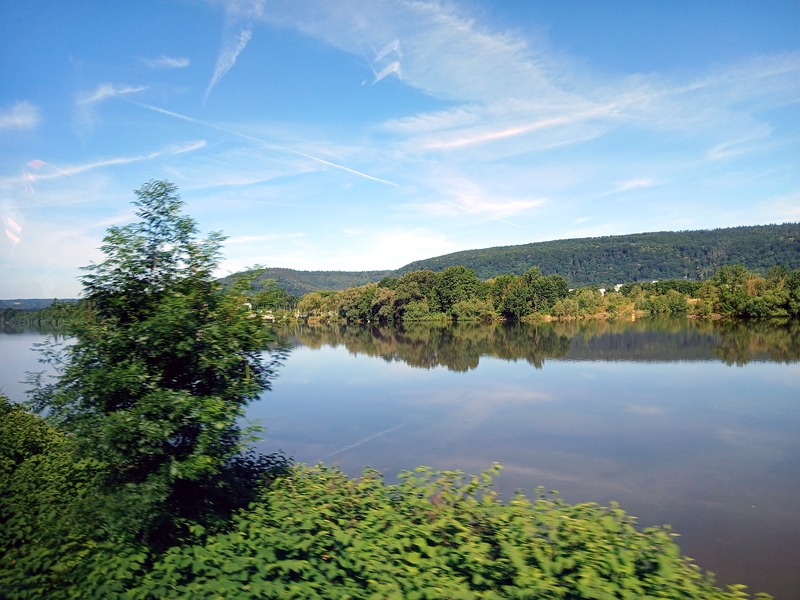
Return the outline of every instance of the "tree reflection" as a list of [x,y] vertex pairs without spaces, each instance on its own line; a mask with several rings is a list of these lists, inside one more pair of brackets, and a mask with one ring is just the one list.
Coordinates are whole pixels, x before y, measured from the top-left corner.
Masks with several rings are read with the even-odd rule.
[[344,346],[350,353],[379,357],[388,362],[401,361],[415,367],[428,369],[442,366],[452,371],[463,372],[477,368],[481,357],[492,357],[511,361],[524,360],[539,370],[547,360],[661,362],[688,361],[722,361],[729,365],[744,365],[751,361],[796,362],[800,356],[800,323],[796,321],[768,321],[754,322],[693,320],[682,318],[661,318],[635,321],[604,321],[600,320],[542,323],[416,323],[388,325],[301,324],[282,330],[281,338],[313,348]]

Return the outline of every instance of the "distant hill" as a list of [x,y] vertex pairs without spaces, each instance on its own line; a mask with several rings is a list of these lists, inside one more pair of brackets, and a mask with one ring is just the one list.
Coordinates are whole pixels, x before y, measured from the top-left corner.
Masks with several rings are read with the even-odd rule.
[[355,272],[339,271],[301,271],[284,268],[265,268],[263,274],[258,276],[257,281],[265,279],[275,279],[279,287],[298,297],[313,291],[322,290],[340,290],[355,286],[359,286],[378,281],[387,275],[391,276],[393,272],[389,270],[375,271],[359,271]]
[[[0,300],[0,310],[8,308],[25,311],[35,311],[40,310],[49,306],[55,301],[51,298],[49,299],[20,299]],[[74,299],[60,299],[61,302],[66,302],[73,303],[77,301]]]
[[475,270],[479,278],[486,279],[505,273],[521,274],[532,266],[539,266],[544,274],[560,274],[573,286],[599,285],[673,278],[705,279],[723,265],[742,264],[751,270],[764,273],[771,266],[784,265],[792,269],[800,269],[800,222],[778,225],[750,226],[709,230],[647,233],[589,238],[581,238],[463,251],[410,263],[394,273],[399,274],[422,269],[440,271],[451,266],[462,265]]

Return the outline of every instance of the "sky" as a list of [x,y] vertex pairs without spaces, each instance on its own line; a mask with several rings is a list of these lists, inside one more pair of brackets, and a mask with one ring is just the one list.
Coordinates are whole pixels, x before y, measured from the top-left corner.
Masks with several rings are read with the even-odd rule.
[[313,270],[395,269],[416,260],[461,250],[578,237],[800,221],[800,2],[585,0],[551,2],[340,0],[143,0],[134,3],[43,0],[37,3],[5,2],[0,5],[0,217],[0,298],[78,297],[80,267],[103,259],[99,247],[107,227],[134,222],[133,191],[152,178],[173,181],[202,232],[221,231],[228,236],[220,275],[255,265]]

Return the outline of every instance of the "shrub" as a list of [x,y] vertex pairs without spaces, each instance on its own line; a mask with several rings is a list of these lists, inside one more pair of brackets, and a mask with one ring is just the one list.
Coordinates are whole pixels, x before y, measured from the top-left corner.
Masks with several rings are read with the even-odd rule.
[[656,598],[731,599],[743,596],[716,589],[697,567],[682,557],[668,529],[650,528],[638,531],[633,519],[615,505],[607,508],[592,504],[570,505],[540,493],[533,502],[518,494],[507,504],[500,503],[489,487],[497,468],[465,481],[460,472],[434,472],[424,467],[402,475],[400,485],[385,485],[379,472],[367,470],[362,478],[351,480],[336,469],[297,467],[290,477],[278,481],[246,512],[239,514],[231,531],[210,537],[202,543],[173,548],[157,561],[145,577],[131,583],[130,597],[363,599],[372,598]]
[[451,314],[456,320],[463,321],[489,321],[497,317],[497,315],[492,306],[490,301],[473,298],[474,299],[460,301],[453,305],[451,310]]
[[554,305],[551,311],[552,316],[559,318],[573,318],[579,316],[580,312],[578,302],[572,298],[565,298],[565,299],[557,301]]
[[424,300],[420,301],[409,302],[405,307],[403,318],[404,321],[415,321],[426,320],[431,317],[431,313],[427,301]]

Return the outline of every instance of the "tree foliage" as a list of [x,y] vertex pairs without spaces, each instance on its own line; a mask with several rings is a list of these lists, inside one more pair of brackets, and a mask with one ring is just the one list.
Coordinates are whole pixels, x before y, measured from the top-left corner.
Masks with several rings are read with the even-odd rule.
[[492,320],[501,315],[511,319],[518,319],[538,311],[547,312],[554,302],[568,293],[566,282],[558,275],[543,277],[537,268],[530,269],[523,277],[510,276],[484,282],[478,279],[474,271],[461,266],[452,266],[439,273],[426,270],[408,272],[400,278],[385,277],[378,283],[333,293],[325,298],[317,293],[311,293],[304,297],[298,306],[303,314],[345,320],[349,322],[376,322],[446,320]]
[[164,523],[183,517],[229,510],[233,494],[224,494],[248,477],[240,422],[244,406],[268,387],[273,365],[261,359],[270,333],[243,305],[250,281],[241,280],[225,291],[214,276],[223,237],[216,232],[199,241],[195,221],[181,214],[182,203],[171,183],[151,180],[136,192],[137,223],[109,229],[102,246],[105,261],[87,268],[83,280],[86,311],[82,318],[70,320],[67,332],[75,338],[60,357],[47,349],[60,371],[55,383],[36,379],[31,404],[39,411],[47,411],[49,420],[75,437],[78,456],[94,458],[102,464],[108,509],[116,515],[110,521],[139,531],[140,536],[159,535]]

